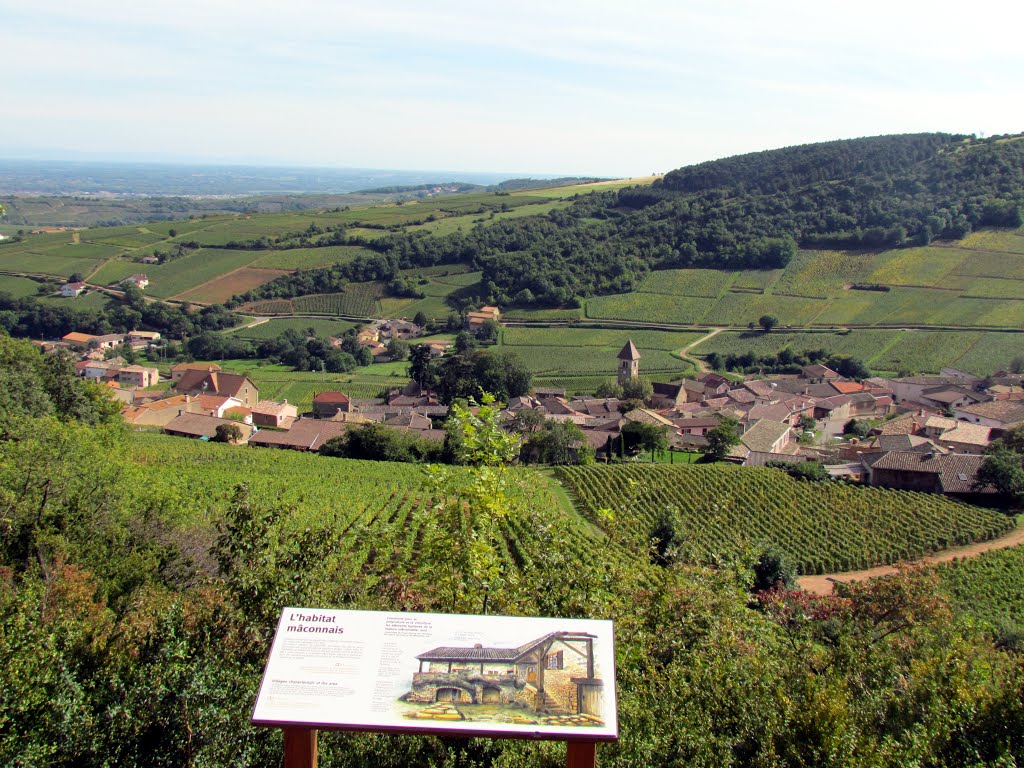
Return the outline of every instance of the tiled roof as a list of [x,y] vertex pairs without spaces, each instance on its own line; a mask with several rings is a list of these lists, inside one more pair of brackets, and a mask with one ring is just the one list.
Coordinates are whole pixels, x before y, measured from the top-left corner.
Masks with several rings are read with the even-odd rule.
[[939,437],[940,441],[957,443],[967,445],[986,446],[990,443],[991,428],[982,425],[963,422],[957,422],[956,426],[943,432]]
[[985,457],[965,454],[925,454],[912,452],[892,451],[873,463],[873,470],[890,470],[908,472],[919,472],[939,475],[944,493],[969,493],[973,491],[977,473]]
[[957,411],[979,417],[992,419],[1006,423],[1014,423],[1024,420],[1024,405],[1019,401],[1001,400],[973,404],[957,408]]
[[328,420],[300,419],[293,423],[287,431],[276,431],[263,429],[256,432],[248,443],[254,446],[283,446],[303,450],[317,451],[323,444],[332,438],[345,434],[348,428],[348,424]]
[[851,394],[864,391],[865,387],[861,382],[840,381],[834,381],[829,384],[833,388],[840,394]]
[[630,339],[624,346],[618,355],[618,360],[623,360],[632,361],[640,359],[640,354],[637,348],[631,339]]
[[749,428],[740,438],[743,445],[751,451],[771,452],[772,448],[790,429],[789,425],[779,422],[766,419],[762,419]]
[[595,637],[584,633],[553,632],[514,648],[505,648],[485,647],[481,645],[470,647],[438,647],[417,656],[418,661],[481,661],[514,662],[531,651],[551,640],[567,637],[580,638]]

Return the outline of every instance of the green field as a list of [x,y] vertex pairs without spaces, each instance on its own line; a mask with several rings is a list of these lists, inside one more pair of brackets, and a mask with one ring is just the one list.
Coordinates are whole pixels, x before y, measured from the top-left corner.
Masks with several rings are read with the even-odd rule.
[[731,285],[736,273],[718,270],[696,269],[680,269],[678,270],[660,270],[652,272],[637,286],[636,290],[642,293],[665,294],[672,296],[687,296],[717,298]]
[[328,246],[316,248],[301,248],[269,251],[252,262],[249,266],[260,268],[295,270],[309,269],[350,262],[361,256],[374,255],[374,252],[360,246]]
[[801,250],[796,254],[773,287],[773,293],[809,297],[828,298],[843,289],[845,285],[863,281],[863,276],[872,265],[873,255],[833,251],[816,251]]
[[902,333],[897,340],[880,354],[867,358],[869,366],[875,369],[894,372],[917,373],[936,372],[946,365],[966,354],[982,338],[983,332],[946,332],[913,330]]
[[1020,599],[1024,591],[1024,547],[1019,546],[1001,550],[987,552],[973,558],[958,560],[938,566],[942,586],[959,612],[972,615],[993,628],[1009,624],[1024,628],[1024,602]]
[[43,284],[26,278],[0,274],[0,293],[6,293],[16,298],[29,297],[38,295],[38,290]]
[[380,300],[382,293],[382,288],[379,283],[350,283],[345,288],[344,292],[303,296],[292,299],[296,313],[343,315],[362,317],[376,317],[380,315]]
[[271,320],[249,328],[245,328],[232,332],[238,337],[253,339],[264,339],[275,338],[290,329],[304,332],[310,328],[314,330],[315,335],[323,337],[332,336],[340,336],[347,330],[357,325],[351,321],[315,318],[282,318]]
[[781,549],[803,573],[837,572],[911,559],[955,545],[995,538],[1013,528],[1015,522],[1003,514],[928,494],[794,480],[782,471],[765,468],[746,468],[723,464],[687,466],[563,467],[557,474],[570,489],[584,515],[597,525],[606,519],[598,511],[611,508],[615,522],[603,526],[634,530],[639,541],[645,542],[658,514],[666,509],[676,511],[684,559],[709,563],[727,563],[748,548],[759,550],[771,546]]

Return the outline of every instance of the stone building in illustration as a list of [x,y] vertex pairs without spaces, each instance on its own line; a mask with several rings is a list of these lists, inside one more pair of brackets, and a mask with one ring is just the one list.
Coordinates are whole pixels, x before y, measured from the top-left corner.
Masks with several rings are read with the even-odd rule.
[[602,717],[601,690],[604,682],[596,676],[593,642],[596,636],[588,633],[563,631],[550,633],[515,648],[486,647],[480,644],[470,647],[438,647],[419,655],[420,669],[413,675],[412,688],[401,699],[411,703],[497,704],[519,706],[534,712],[552,715],[583,714]]

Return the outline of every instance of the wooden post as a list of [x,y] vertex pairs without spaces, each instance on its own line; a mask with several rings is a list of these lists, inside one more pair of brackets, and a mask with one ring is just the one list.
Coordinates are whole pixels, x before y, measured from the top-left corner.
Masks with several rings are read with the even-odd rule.
[[567,743],[567,760],[566,764],[567,768],[595,768],[596,764],[596,742],[583,742],[571,741]]
[[318,759],[317,748],[317,730],[306,728],[284,728],[284,768],[317,768]]

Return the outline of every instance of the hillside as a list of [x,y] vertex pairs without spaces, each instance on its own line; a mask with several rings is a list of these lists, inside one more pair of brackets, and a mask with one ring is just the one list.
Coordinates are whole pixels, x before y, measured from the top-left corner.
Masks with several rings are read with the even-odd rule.
[[[935,238],[960,239],[979,226],[1022,226],[1024,141],[976,140],[947,134],[919,134],[832,142],[747,155],[674,171],[650,186],[591,195],[558,212],[426,241],[407,235],[377,239],[371,247],[388,260],[374,264],[374,278],[383,279],[396,269],[468,261],[483,271],[485,298],[490,303],[571,307],[581,297],[629,290],[648,270],[675,267],[766,269],[786,267],[797,246],[872,247],[927,245]],[[354,277],[355,266],[303,277],[300,283],[285,278],[259,291],[264,298],[309,292],[310,280],[324,285]]]

